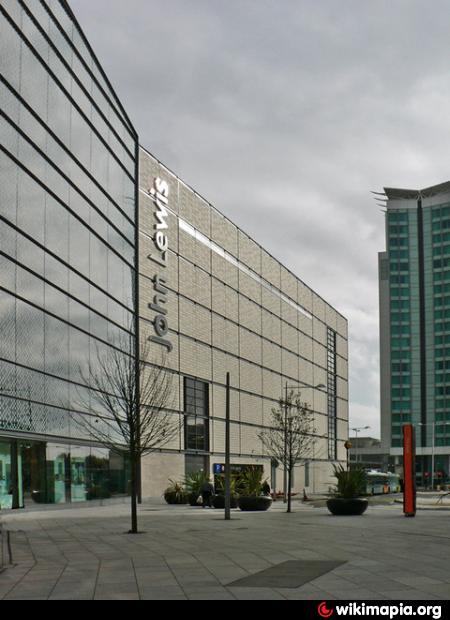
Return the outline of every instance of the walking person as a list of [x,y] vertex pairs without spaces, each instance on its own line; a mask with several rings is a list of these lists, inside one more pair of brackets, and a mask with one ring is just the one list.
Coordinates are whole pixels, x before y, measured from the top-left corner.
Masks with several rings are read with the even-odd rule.
[[203,508],[207,507],[211,508],[211,504],[212,498],[214,494],[214,488],[210,481],[206,479],[202,487],[201,491],[203,502]]
[[271,496],[271,488],[267,480],[262,484],[262,493],[264,496],[269,497]]

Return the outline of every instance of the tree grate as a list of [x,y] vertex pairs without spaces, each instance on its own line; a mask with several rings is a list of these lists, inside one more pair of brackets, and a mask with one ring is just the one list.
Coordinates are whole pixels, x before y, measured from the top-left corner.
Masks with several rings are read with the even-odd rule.
[[345,561],[300,561],[288,561],[277,565],[250,576],[238,580],[227,585],[227,587],[258,588],[280,588],[295,589],[341,566]]

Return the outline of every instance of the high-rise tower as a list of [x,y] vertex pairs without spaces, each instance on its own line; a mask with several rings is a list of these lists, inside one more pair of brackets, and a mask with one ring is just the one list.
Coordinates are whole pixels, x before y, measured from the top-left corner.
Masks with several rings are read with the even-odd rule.
[[401,453],[403,423],[413,423],[416,428],[418,471],[424,481],[430,480],[434,462],[435,482],[449,473],[450,438],[450,182],[422,190],[384,189],[387,200],[386,229],[386,251],[379,254],[381,370],[381,430],[383,447],[393,457],[399,457]]

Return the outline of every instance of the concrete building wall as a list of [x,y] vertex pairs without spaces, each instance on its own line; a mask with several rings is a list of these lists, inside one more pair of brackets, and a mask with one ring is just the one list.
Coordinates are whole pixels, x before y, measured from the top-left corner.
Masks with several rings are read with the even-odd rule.
[[[155,309],[150,307],[155,295],[155,276],[163,280],[168,291],[164,317],[168,330],[163,343],[151,342],[149,363],[158,363],[164,353],[169,368],[177,375],[177,382],[174,414],[183,417],[183,376],[192,377],[209,383],[209,417],[210,450],[208,467],[224,461],[225,423],[225,389],[226,373],[231,372],[232,462],[236,464],[264,464],[266,477],[271,477],[271,462],[257,434],[270,423],[272,409],[284,393],[284,385],[296,387],[314,411],[316,433],[314,449],[308,456],[314,460],[307,471],[298,466],[295,477],[295,490],[300,492],[308,481],[310,490],[327,490],[331,482],[331,464],[328,457],[328,394],[312,387],[327,383],[327,342],[328,328],[336,332],[336,360],[337,460],[345,462],[346,452],[343,444],[348,437],[348,339],[346,319],[271,256],[253,240],[141,148],[140,159],[140,298],[141,338],[147,339],[155,336]],[[185,474],[183,424],[177,445],[171,454],[152,455],[144,464],[144,494],[161,495],[169,477],[182,479]],[[166,228],[160,229],[168,238],[167,262],[161,266],[161,253],[155,246],[158,207],[149,195],[157,177],[168,184]],[[277,490],[283,487],[281,469],[277,476]]]

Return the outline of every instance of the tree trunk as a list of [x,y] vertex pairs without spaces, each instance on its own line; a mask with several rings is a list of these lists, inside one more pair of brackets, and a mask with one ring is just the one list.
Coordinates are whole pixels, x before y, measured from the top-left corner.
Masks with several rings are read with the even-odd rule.
[[293,469],[291,465],[289,465],[288,468],[288,504],[287,513],[291,513],[292,511],[292,469]]
[[137,474],[137,500],[139,505],[143,504],[142,503],[142,461],[141,457],[138,457]]
[[136,455],[132,455],[131,458],[131,529],[129,533],[133,534],[137,534],[138,532],[137,503],[138,505],[138,482],[137,459]]
[[293,445],[292,424],[292,420],[290,417],[289,421],[288,444],[288,450],[287,454],[288,462],[287,466],[288,468],[288,504],[287,513],[292,513],[292,475],[294,466],[293,459]]

